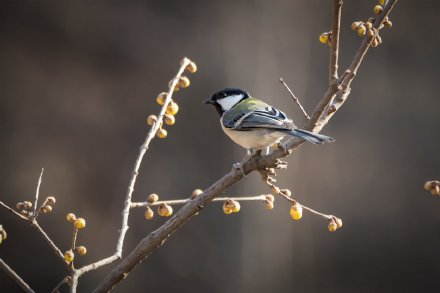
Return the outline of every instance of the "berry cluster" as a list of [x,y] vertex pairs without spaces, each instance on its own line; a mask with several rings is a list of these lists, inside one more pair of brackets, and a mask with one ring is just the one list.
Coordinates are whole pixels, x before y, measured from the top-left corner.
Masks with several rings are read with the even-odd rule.
[[[370,18],[366,21],[356,21],[351,24],[352,29],[357,32],[358,36],[362,37],[367,35],[373,39],[370,46],[375,47],[382,43],[382,39],[379,34],[379,30],[385,27],[392,28],[392,22],[386,16],[381,24],[380,23],[379,29],[374,28],[373,25],[375,18]],[[330,45],[331,41],[331,32],[325,32],[320,35],[319,39],[321,43]],[[383,9],[383,5],[385,4],[386,0],[379,0],[379,4],[375,5],[373,9],[374,14],[378,15],[382,13]]]
[[56,203],[56,199],[52,196],[47,196],[40,208],[36,210],[36,215],[33,215],[34,211],[32,209],[33,204],[29,201],[17,202],[16,207],[17,211],[24,216],[29,218],[32,217],[36,218],[38,215],[39,211],[40,211],[46,214],[50,213],[53,209],[53,205]]
[[64,258],[68,263],[72,263],[75,257],[75,253],[76,253],[82,256],[86,254],[87,250],[85,246],[78,246],[76,245],[76,241],[78,230],[82,229],[86,227],[86,222],[84,218],[78,218],[72,213],[68,213],[66,217],[67,221],[73,224],[73,231],[72,248],[68,250],[64,253]]
[[[177,103],[172,99],[167,97],[171,95],[172,91],[176,92],[180,90],[180,88],[186,88],[190,86],[190,81],[188,77],[180,75],[169,82],[169,92],[163,92],[158,95],[156,99],[157,104],[167,107],[163,116],[163,121],[165,124],[170,126],[175,124],[175,115],[179,112],[179,107]],[[181,66],[184,66],[185,63],[188,63],[185,69],[190,73],[194,73],[197,71],[197,67],[195,63],[186,58],[181,60]],[[162,127],[163,125],[162,121],[160,121],[160,125],[156,133],[159,138],[166,138],[168,134],[167,130]],[[147,119],[147,125],[153,126],[158,123],[159,119],[156,115],[150,115]],[[176,78],[178,79],[173,89],[173,83],[174,83]],[[167,104],[167,99],[169,101]]]

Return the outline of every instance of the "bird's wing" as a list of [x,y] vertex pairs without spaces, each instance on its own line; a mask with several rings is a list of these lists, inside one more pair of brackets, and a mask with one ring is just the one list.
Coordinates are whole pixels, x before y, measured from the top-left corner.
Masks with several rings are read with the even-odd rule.
[[265,110],[257,110],[248,112],[235,117],[229,121],[226,127],[231,128],[237,130],[249,130],[255,128],[264,128],[284,130],[290,130],[296,127],[295,126],[285,113],[269,105],[263,109]]

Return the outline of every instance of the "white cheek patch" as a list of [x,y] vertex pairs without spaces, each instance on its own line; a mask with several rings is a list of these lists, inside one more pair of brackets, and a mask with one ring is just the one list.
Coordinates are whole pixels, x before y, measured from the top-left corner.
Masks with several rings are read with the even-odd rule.
[[240,95],[234,95],[230,96],[220,99],[217,100],[217,103],[219,103],[223,109],[223,110],[227,111],[229,110],[243,98],[245,96],[242,94],[238,94]]

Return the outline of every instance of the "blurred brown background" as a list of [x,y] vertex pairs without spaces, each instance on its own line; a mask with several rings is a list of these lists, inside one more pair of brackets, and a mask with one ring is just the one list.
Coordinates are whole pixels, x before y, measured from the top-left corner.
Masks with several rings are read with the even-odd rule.
[[[177,93],[180,111],[167,139],[154,141],[144,160],[134,195],[135,200],[143,200],[148,193],[156,192],[164,199],[187,197],[195,188],[206,188],[230,170],[233,163],[241,159],[245,151],[231,142],[221,131],[215,111],[200,102],[223,87],[240,87],[284,110],[300,125],[304,122],[300,112],[277,80],[283,76],[310,113],[326,90],[328,49],[318,42],[319,33],[330,29],[331,1],[191,1],[0,1],[0,199],[14,206],[16,202],[33,198],[40,169],[45,168],[41,196],[54,195],[58,201],[52,214],[40,216],[40,223],[64,252],[71,242],[71,225],[65,221],[65,213],[72,212],[87,219],[87,228],[80,232],[79,243],[88,247],[88,256],[78,257],[77,265],[87,264],[113,254],[128,181],[133,164],[147,131],[145,117],[160,110],[154,100],[178,69],[179,60],[186,55],[198,63],[199,71],[191,77],[191,87]],[[440,199],[423,190],[424,180],[440,178],[439,63],[439,1],[400,1],[391,15],[394,27],[382,31],[383,45],[369,52],[354,83],[350,98],[322,133],[335,137],[336,143],[321,146],[305,145],[288,158],[290,168],[279,177],[280,185],[290,188],[299,201],[327,213],[332,213],[344,219],[344,228],[329,234],[325,220],[307,213],[299,223],[290,220],[287,202],[278,199],[274,211],[266,211],[260,203],[244,203],[241,213],[227,216],[222,213],[220,204],[212,204],[181,229],[116,288],[115,292],[263,292],[434,292],[440,289]],[[0,247],[0,256],[39,292],[49,292],[66,274],[65,268],[35,231],[1,208],[0,220],[10,236]],[[369,18],[376,1],[348,1],[344,2],[340,66],[346,68],[361,40],[350,28],[351,21]],[[132,210],[124,252],[130,251],[140,239],[163,223],[164,219],[143,220],[143,210]],[[255,173],[228,190],[227,195],[253,195],[269,192]],[[79,288],[81,292],[91,291],[113,265],[81,277]],[[0,271],[0,292],[15,292],[20,290],[4,273]]]

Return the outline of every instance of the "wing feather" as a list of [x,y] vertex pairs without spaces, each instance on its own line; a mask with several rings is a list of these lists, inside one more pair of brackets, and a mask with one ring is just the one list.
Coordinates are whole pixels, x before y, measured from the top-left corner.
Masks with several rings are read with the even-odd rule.
[[296,127],[292,122],[287,116],[287,115],[271,106],[265,107],[265,111],[256,110],[243,115],[235,120],[233,128],[236,130],[248,130],[252,128],[264,128],[284,130],[290,130]]

